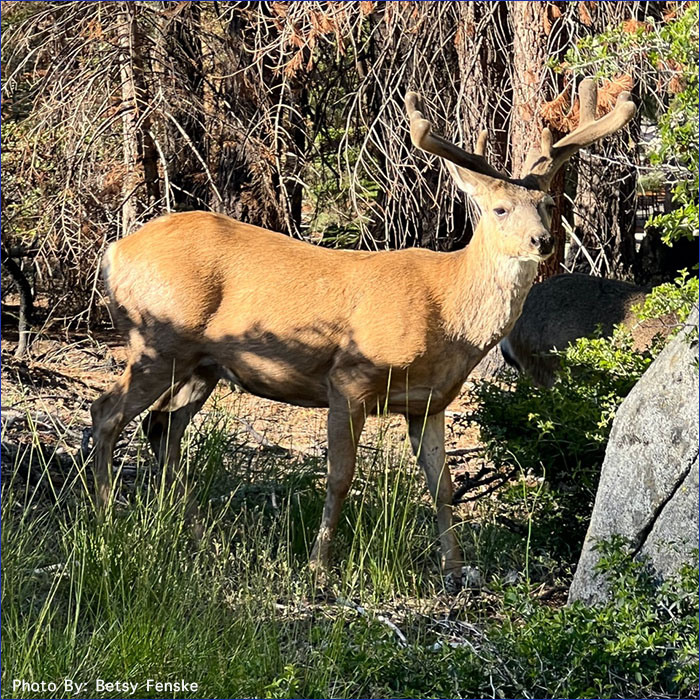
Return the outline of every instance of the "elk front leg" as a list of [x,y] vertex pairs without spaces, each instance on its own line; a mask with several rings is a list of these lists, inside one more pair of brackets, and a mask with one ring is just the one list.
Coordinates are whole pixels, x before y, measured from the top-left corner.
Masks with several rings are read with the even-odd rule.
[[310,564],[313,569],[327,569],[329,562],[331,540],[337,527],[342,506],[350,487],[354,475],[357,446],[365,420],[364,406],[353,407],[341,396],[334,394],[329,401],[328,424],[328,461],[327,491],[321,523],[310,557]]
[[461,578],[463,558],[453,526],[452,499],[453,490],[449,469],[446,463],[444,439],[444,411],[434,415],[408,417],[408,430],[412,448],[417,460],[425,474],[429,490],[436,507],[439,533],[441,545],[443,573],[447,576]]

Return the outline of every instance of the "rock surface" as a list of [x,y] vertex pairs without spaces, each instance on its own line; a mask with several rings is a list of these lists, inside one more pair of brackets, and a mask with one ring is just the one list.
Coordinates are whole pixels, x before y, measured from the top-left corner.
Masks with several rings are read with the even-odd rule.
[[596,541],[618,534],[631,541],[634,554],[644,557],[660,579],[673,576],[684,562],[691,561],[692,553],[698,546],[698,353],[697,334],[698,312],[696,307],[686,322],[686,326],[662,351],[621,405],[615,418],[607,448],[591,520],[569,595],[569,602],[580,600],[591,603],[604,601],[607,595],[605,580],[595,570],[599,555],[594,548]]

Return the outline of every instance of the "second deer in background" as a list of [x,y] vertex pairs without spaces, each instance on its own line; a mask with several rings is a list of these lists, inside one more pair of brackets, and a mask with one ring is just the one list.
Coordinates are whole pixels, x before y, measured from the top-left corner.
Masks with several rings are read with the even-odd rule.
[[509,335],[500,342],[500,348],[506,362],[522,372],[528,374],[536,385],[547,388],[552,386],[561,363],[556,351],[561,351],[577,339],[586,337],[591,338],[600,333],[604,337],[611,335],[616,324],[623,324],[630,332],[636,349],[645,350],[656,335],[667,336],[671,328],[665,319],[638,320],[631,308],[644,302],[649,289],[625,282],[579,274],[563,274],[548,279],[532,288],[525,302],[522,313]]

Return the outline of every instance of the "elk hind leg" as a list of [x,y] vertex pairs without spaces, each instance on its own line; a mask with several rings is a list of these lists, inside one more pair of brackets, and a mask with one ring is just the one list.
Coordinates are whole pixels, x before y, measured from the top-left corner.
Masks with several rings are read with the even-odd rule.
[[112,465],[114,446],[123,429],[129,422],[161,396],[173,380],[173,365],[165,360],[160,362],[142,358],[134,362],[130,362],[124,372],[110,389],[93,402],[91,408],[94,448],[95,499],[98,510],[103,510],[109,503],[112,493]]
[[[149,442],[159,464],[165,471],[166,484],[169,489],[174,488],[176,496],[185,497],[186,485],[180,464],[180,456],[181,440],[190,421],[202,407],[214,389],[220,377],[217,366],[200,366],[189,377],[182,381],[170,391],[166,391],[145,418],[142,425]],[[197,506],[189,499],[186,511],[195,521],[199,520]]]

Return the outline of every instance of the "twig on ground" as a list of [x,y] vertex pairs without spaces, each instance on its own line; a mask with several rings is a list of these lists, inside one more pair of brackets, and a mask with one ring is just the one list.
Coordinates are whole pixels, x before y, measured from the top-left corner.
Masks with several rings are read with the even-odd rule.
[[[394,633],[398,640],[399,645],[403,647],[408,646],[408,640],[396,624],[392,622],[384,615],[372,612],[371,614],[376,620],[390,629]],[[353,609],[361,616],[369,616],[369,615],[365,608],[342,597],[338,597],[336,601],[339,605]]]
[[[454,492],[452,504],[455,505],[472,501],[482,498],[491,494],[510,480],[516,472],[518,468],[515,468],[506,473],[497,472],[492,465],[483,465],[477,473],[473,477],[468,475]],[[486,490],[480,490],[473,495],[467,496],[465,494],[473,489],[486,486],[491,485]]]
[[253,438],[253,440],[262,446],[267,448],[282,449],[277,445],[269,440],[263,435],[258,432],[252,425],[251,423],[240,417],[234,417],[243,427],[246,432]]

